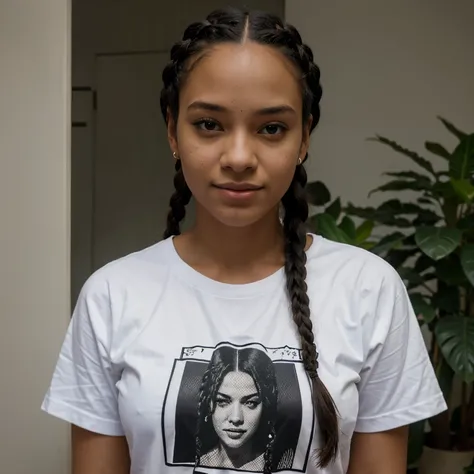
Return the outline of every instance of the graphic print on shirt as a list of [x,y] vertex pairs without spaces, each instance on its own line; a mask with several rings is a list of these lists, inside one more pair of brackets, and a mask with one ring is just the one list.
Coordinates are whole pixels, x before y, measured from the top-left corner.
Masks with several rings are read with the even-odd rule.
[[194,466],[194,473],[212,472],[216,469],[259,473],[284,471],[305,472],[313,436],[314,412],[311,400],[311,387],[302,363],[301,350],[288,347],[267,348],[258,343],[239,346],[225,342],[213,347],[198,346],[183,348],[179,358],[175,360],[165,398],[162,420],[165,460],[168,466]]

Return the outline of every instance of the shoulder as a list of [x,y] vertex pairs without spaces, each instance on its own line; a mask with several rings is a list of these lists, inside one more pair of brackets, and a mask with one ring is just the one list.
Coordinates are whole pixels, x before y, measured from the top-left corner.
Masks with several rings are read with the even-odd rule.
[[356,297],[367,297],[372,294],[376,298],[382,292],[396,299],[405,292],[405,286],[397,271],[385,260],[367,250],[352,245],[331,241],[322,237],[314,235],[312,244],[307,253],[307,263],[308,283],[313,283],[319,287],[326,287],[331,290],[344,292]]
[[137,291],[147,291],[152,286],[158,291],[169,270],[170,248],[172,242],[171,238],[159,242],[146,248],[129,254],[108,263],[93,272],[83,285],[79,298],[79,303],[82,299],[100,301],[108,300],[112,302],[127,294],[132,294]]

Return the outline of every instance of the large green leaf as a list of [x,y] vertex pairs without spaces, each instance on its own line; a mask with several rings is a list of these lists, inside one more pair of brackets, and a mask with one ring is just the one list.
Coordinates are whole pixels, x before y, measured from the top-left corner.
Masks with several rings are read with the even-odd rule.
[[456,127],[450,122],[442,117],[438,116],[437,118],[441,121],[448,131],[458,138],[460,140],[461,140],[468,135],[467,134]]
[[462,180],[451,179],[451,183],[457,195],[461,198],[463,202],[469,203],[474,200],[474,187],[468,179],[460,179]]
[[331,198],[330,192],[324,183],[320,181],[314,181],[316,182],[311,182],[307,184],[305,189],[309,203],[316,206],[323,206],[330,202]]
[[425,196],[423,197],[419,197],[417,200],[417,202],[421,204],[432,205],[436,202],[433,198]]
[[426,300],[424,296],[419,293],[413,293],[408,296],[410,296],[410,300],[414,310],[415,314],[422,317],[424,322],[428,324],[432,322],[436,316],[435,310]]
[[420,173],[413,171],[409,170],[407,171],[403,171],[387,172],[383,173],[383,175],[397,178],[402,179],[419,180],[428,185],[432,183],[431,179],[427,176]]
[[373,247],[371,249],[372,252],[378,255],[388,251],[401,245],[406,236],[400,232],[395,232],[385,236]]
[[448,256],[436,262],[436,274],[439,280],[443,281],[449,285],[453,285],[455,286],[462,285],[466,285],[467,281],[466,276],[461,265],[459,257],[456,253],[453,253]]
[[378,211],[382,212],[383,211],[391,212],[391,213],[399,215],[402,214],[406,214],[410,215],[419,213],[425,211],[425,209],[417,204],[411,203],[403,202],[398,199],[391,199],[384,202],[378,207]]
[[413,160],[419,166],[429,172],[433,175],[435,175],[435,172],[431,163],[426,159],[422,157],[417,153],[413,151],[407,149],[402,146],[396,142],[385,137],[378,135],[376,137],[370,140],[381,142],[380,143],[387,145],[393,149],[393,150],[406,156]]
[[459,312],[460,306],[460,295],[459,288],[455,286],[451,286],[447,285],[440,281],[438,285],[437,292],[433,295],[432,300],[432,304],[436,307],[441,311],[450,314]]
[[341,201],[339,197],[338,197],[328,206],[326,207],[325,212],[325,213],[330,215],[335,218],[333,219],[338,219],[341,213]]
[[462,247],[461,254],[461,265],[464,272],[471,284],[474,286],[474,244],[467,244]]
[[398,217],[388,210],[384,210],[376,209],[372,207],[357,207],[350,203],[345,207],[345,212],[349,215],[377,222],[386,226],[391,226],[401,228],[407,227],[411,227],[412,223],[406,218]]
[[468,231],[473,231],[474,229],[474,213],[465,216],[460,219],[459,220],[457,226],[460,229]]
[[463,138],[453,153],[450,163],[449,173],[451,178],[458,180],[470,179],[474,173],[474,133]]
[[429,141],[425,142],[425,148],[432,153],[438,156],[448,160],[450,159],[451,155],[441,144],[433,142]]
[[416,254],[420,250],[416,248],[406,249],[401,248],[401,249],[396,248],[388,251],[388,252],[384,258],[391,265],[396,269],[400,267],[410,258]]
[[434,184],[432,190],[435,196],[441,197],[445,199],[456,198],[458,197],[456,192],[450,180],[446,181],[439,181]]
[[341,229],[338,226],[336,221],[333,217],[328,214],[318,214],[310,218],[310,223],[314,224],[318,233],[322,236],[330,240],[337,242],[352,244],[353,240]]
[[437,223],[440,221],[440,217],[433,211],[429,209],[422,209],[418,214],[413,221],[413,226],[417,227],[425,225],[432,225]]
[[415,240],[420,249],[427,255],[434,260],[438,260],[445,257],[451,253],[461,244],[462,232],[458,229],[429,226],[417,228],[415,235]]
[[429,185],[422,181],[412,180],[414,181],[402,180],[393,180],[369,192],[369,197],[373,194],[377,192],[398,191],[431,191],[432,185]]
[[426,254],[422,253],[421,254],[418,258],[415,263],[414,268],[420,274],[433,267],[433,266],[435,262],[429,257]]
[[342,230],[350,237],[351,241],[355,241],[356,239],[356,227],[354,221],[348,216],[344,216],[344,217],[338,227]]
[[366,220],[356,228],[356,243],[359,244],[367,240],[370,236],[374,227],[374,222],[371,220]]
[[397,269],[397,270],[402,280],[406,282],[409,288],[415,288],[419,286],[425,282],[425,279],[416,272],[413,268],[407,267],[401,267]]
[[464,382],[469,383],[474,382],[474,319],[462,316],[447,316],[439,320],[435,328],[435,335],[443,355],[449,365],[457,375],[461,377]]

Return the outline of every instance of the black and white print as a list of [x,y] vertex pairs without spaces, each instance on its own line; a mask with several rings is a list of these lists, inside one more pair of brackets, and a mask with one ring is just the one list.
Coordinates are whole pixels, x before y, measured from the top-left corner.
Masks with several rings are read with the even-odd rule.
[[288,347],[268,348],[256,343],[243,346],[222,343],[214,347],[194,347],[184,348],[174,365],[166,395],[162,423],[165,457],[167,466],[194,466],[196,472],[210,472],[214,469],[262,473],[284,471],[305,472],[313,434],[314,414],[311,398],[311,388],[303,366],[300,350]]

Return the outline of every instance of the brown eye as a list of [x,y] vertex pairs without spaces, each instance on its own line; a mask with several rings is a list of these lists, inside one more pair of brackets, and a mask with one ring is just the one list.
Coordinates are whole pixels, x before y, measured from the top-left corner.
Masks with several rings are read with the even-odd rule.
[[279,124],[269,124],[262,129],[261,132],[262,133],[266,135],[277,135],[283,133],[286,129],[286,128]]
[[195,126],[199,129],[206,132],[212,132],[221,131],[222,129],[218,123],[216,121],[208,119],[204,119],[195,123]]

